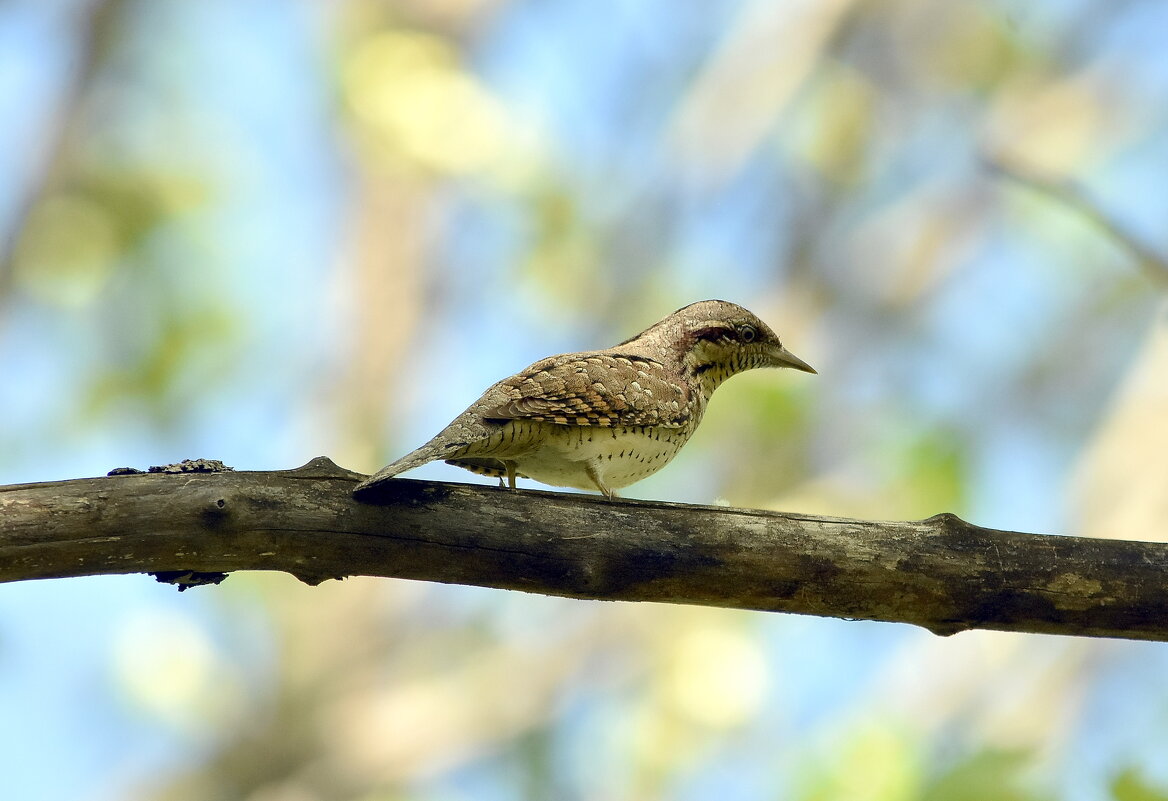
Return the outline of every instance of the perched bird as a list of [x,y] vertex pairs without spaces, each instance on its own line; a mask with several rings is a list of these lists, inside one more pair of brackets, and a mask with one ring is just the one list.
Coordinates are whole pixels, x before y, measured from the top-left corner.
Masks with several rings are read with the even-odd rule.
[[550,356],[495,384],[429,442],[379,471],[355,487],[356,497],[368,497],[394,476],[437,459],[503,481],[514,489],[516,477],[530,478],[549,485],[598,490],[611,499],[615,491],[657,472],[671,460],[698,427],[713,391],[731,375],[756,367],[788,367],[815,374],[815,370],[785,349],[773,331],[748,310],[727,301],[705,300],[684,307],[619,345],[603,350]]

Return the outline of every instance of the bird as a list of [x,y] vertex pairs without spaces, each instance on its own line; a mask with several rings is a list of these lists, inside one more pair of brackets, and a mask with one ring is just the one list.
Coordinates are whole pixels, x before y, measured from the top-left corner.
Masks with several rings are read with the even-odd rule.
[[437,459],[498,480],[514,490],[518,476],[558,487],[597,490],[610,499],[620,490],[656,472],[670,462],[698,427],[714,391],[729,377],[749,369],[766,367],[791,368],[813,374],[817,371],[787,350],[767,324],[742,306],[723,300],[702,300],[679,309],[633,337],[607,349],[550,356],[492,385],[471,405],[428,442],[359,483],[353,491],[357,499],[371,500],[396,476]]

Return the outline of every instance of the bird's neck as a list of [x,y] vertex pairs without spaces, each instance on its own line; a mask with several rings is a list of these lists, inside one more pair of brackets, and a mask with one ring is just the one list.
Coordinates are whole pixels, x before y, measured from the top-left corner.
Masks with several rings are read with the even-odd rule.
[[715,351],[700,341],[692,344],[681,353],[681,369],[693,383],[700,386],[707,399],[725,380],[746,368],[739,360],[727,357],[726,351]]
[[677,336],[671,331],[669,336],[642,336],[630,341],[622,352],[645,354],[667,365],[689,384],[699,389],[704,399],[708,401],[713,392],[728,378],[747,367],[733,359],[727,360],[724,353],[717,352],[701,341]]
[[683,361],[683,371],[693,384],[699,386],[703,394],[707,400],[722,383],[736,372],[731,365],[716,361],[703,361],[688,355]]

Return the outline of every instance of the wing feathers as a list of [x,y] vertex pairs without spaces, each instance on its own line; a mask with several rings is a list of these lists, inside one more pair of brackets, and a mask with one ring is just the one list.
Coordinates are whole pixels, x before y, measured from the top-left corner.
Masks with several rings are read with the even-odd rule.
[[526,419],[568,425],[682,427],[689,418],[689,399],[682,383],[669,381],[661,364],[649,359],[616,355],[566,356],[538,362],[523,372],[501,382],[494,389],[503,396],[501,401],[480,411],[483,418],[489,420]]

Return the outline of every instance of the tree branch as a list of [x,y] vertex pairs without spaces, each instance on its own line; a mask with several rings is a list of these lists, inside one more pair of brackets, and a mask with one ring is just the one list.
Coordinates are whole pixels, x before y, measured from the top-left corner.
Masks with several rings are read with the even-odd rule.
[[1081,186],[1069,180],[1055,178],[1003,158],[990,156],[985,159],[985,164],[991,171],[1028,188],[1043,194],[1080,215],[1131,254],[1147,278],[1164,290],[1168,290],[1168,260],[1100,207],[1097,201]]
[[0,582],[87,575],[147,572],[183,586],[221,579],[223,574],[248,569],[286,571],[312,584],[334,577],[368,575],[476,585],[587,599],[669,602],[912,623],[942,635],[977,628],[1168,641],[1168,544],[1037,535],[980,528],[947,513],[917,522],[880,522],[598,497],[402,479],[391,482],[379,504],[355,502],[349,492],[361,477],[319,457],[300,469],[274,472],[152,473],[0,487]]

